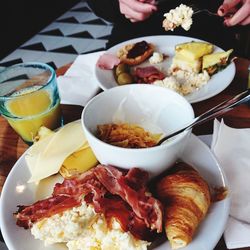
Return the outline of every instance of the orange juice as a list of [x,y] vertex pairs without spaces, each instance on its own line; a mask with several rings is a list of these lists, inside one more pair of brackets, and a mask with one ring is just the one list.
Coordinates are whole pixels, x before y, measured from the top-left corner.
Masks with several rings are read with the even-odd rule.
[[6,117],[9,123],[16,132],[22,137],[24,141],[28,142],[32,142],[37,133],[38,129],[43,125],[51,129],[55,129],[61,125],[61,115],[59,99],[53,105],[51,95],[48,91],[43,89],[39,90],[40,86],[36,86],[34,87],[26,88],[12,95],[17,97],[7,101],[5,104],[6,109],[12,114],[15,118]]

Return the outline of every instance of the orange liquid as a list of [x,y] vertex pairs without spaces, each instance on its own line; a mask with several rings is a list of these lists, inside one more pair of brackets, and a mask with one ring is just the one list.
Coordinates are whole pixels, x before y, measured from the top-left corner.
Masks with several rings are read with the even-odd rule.
[[19,96],[15,99],[9,101],[5,104],[7,108],[11,114],[19,118],[12,118],[6,117],[9,123],[16,132],[22,137],[24,141],[28,142],[32,142],[38,131],[41,126],[45,126],[51,129],[55,129],[61,125],[61,113],[59,99],[55,106],[50,108],[52,100],[50,94],[45,90],[40,90],[30,94],[26,95],[28,93],[35,90],[33,89],[26,89],[23,95]]

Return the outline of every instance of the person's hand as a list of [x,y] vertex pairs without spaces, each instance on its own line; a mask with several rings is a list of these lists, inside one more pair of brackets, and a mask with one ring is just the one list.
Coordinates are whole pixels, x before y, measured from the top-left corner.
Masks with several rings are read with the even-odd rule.
[[126,15],[124,16],[132,22],[138,22],[143,21],[150,17],[157,9],[157,7],[155,4],[155,0],[119,0],[119,5],[121,14]]
[[219,7],[218,12],[217,10],[218,15],[224,17],[224,24],[227,26],[242,25],[246,25],[250,24],[250,0],[224,0],[223,4]]

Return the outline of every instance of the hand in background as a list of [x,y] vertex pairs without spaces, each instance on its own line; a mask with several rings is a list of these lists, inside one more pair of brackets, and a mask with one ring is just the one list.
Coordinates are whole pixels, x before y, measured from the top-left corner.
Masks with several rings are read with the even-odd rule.
[[155,0],[119,0],[119,5],[121,14],[126,15],[124,16],[132,22],[138,22],[143,21],[150,17],[157,9],[157,7],[155,4]]
[[217,12],[219,16],[224,16],[225,20],[224,19],[224,24],[227,26],[243,25],[247,25],[250,24],[250,0],[224,0],[223,4],[220,6]]

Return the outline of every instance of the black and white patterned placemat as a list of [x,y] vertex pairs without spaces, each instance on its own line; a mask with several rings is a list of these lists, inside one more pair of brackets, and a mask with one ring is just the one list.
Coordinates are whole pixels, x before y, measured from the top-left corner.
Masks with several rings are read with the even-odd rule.
[[47,63],[54,67],[56,69],[64,65],[73,61],[79,54],[83,54],[101,50],[104,50],[107,39],[110,34],[112,29],[112,25],[97,17],[90,9],[85,1],[81,1],[33,37],[2,60],[0,62],[0,68],[12,65],[16,63],[32,61],[37,61]]

